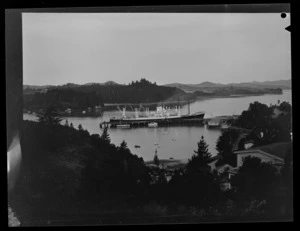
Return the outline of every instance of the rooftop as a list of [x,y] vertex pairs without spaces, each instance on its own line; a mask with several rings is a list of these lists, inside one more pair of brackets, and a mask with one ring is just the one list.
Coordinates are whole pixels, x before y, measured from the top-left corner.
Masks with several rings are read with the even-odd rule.
[[247,151],[260,150],[262,151],[278,157],[280,158],[284,158],[288,151],[291,150],[292,150],[292,143],[290,142],[278,142],[280,143],[275,143],[267,145],[255,147],[250,148],[246,150],[238,151],[239,152]]

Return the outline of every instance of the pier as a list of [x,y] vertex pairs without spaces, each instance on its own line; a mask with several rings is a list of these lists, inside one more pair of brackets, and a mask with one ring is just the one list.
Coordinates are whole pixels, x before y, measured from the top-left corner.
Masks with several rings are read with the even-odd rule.
[[192,126],[198,125],[203,126],[204,124],[204,119],[176,119],[170,120],[166,119],[160,120],[145,120],[147,119],[140,121],[126,121],[122,120],[111,122],[103,122],[100,124],[100,128],[107,126],[111,128],[116,128],[118,124],[119,125],[123,125],[127,124],[134,128],[139,127],[148,127],[148,124],[152,122],[153,122],[157,123],[159,127],[166,126],[174,126],[179,125],[177,126],[184,125],[194,125]]
[[237,114],[233,116],[218,116],[210,118],[200,118],[202,119],[197,118],[187,119],[188,118],[169,119],[147,120],[145,117],[145,120],[135,120],[137,121],[131,120],[127,121],[122,119],[113,121],[105,122],[100,123],[100,128],[107,126],[111,128],[116,128],[118,124],[119,125],[130,125],[130,128],[147,127],[149,123],[154,122],[158,124],[158,127],[173,126],[202,126],[206,124],[210,121],[215,120],[217,119],[220,123],[220,127],[222,123],[232,124],[230,123],[234,120],[238,118]]

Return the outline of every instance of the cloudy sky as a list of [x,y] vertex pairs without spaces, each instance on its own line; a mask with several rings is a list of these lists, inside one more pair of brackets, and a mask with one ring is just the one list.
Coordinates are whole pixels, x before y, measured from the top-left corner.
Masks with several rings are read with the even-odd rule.
[[199,83],[205,81],[220,83],[243,82],[287,79],[291,79],[291,54],[290,33],[284,29],[290,24],[290,17],[281,18],[279,13],[175,13],[23,13],[23,74],[24,84],[40,85],[61,85],[69,82],[80,84],[91,82],[97,82],[102,83],[110,80],[120,83],[126,83],[143,78],[162,84],[177,82],[184,83]]

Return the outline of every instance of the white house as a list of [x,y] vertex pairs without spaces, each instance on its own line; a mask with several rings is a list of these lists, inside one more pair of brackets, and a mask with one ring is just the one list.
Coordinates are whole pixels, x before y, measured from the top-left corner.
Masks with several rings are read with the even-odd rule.
[[236,151],[235,153],[237,156],[237,168],[241,167],[243,163],[243,159],[248,156],[261,158],[262,162],[267,162],[271,163],[276,167],[280,168],[283,166],[284,162],[284,158],[286,154],[287,154],[291,147],[291,142],[281,142],[279,143],[275,143],[267,145],[256,147],[252,147],[248,149],[244,150]]
[[[292,151],[292,142],[281,142],[279,143],[275,143],[267,145],[256,147],[252,147],[252,146],[245,150],[235,151],[236,156],[237,160],[237,164],[236,167],[228,164],[223,164],[219,166],[216,166],[216,162],[220,159],[218,156],[212,157],[209,165],[212,171],[215,170],[220,174],[227,173],[224,177],[223,183],[221,185],[221,189],[225,191],[231,188],[230,182],[230,178],[237,173],[239,169],[243,164],[244,158],[248,156],[260,158],[262,162],[267,162],[271,163],[279,170],[284,164],[284,159],[287,154]],[[252,141],[248,143],[252,145]]]

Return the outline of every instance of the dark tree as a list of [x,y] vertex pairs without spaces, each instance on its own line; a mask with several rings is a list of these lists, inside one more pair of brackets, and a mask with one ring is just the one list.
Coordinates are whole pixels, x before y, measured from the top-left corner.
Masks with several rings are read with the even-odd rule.
[[74,128],[73,123],[70,123],[70,127],[73,128]]
[[159,166],[160,162],[157,154],[157,150],[156,149],[156,153],[155,153],[153,161],[155,165]]
[[108,126],[104,126],[104,128],[101,136],[100,139],[109,144],[110,144],[111,140],[109,135],[108,132]]
[[119,150],[123,152],[130,152],[129,147],[128,149],[127,143],[124,139],[120,145]]
[[188,162],[187,167],[186,167],[188,172],[192,172],[197,171],[200,169],[202,169],[205,167],[207,167],[207,165],[211,157],[211,155],[208,150],[208,145],[204,139],[203,135],[198,143],[198,150],[193,152],[195,152],[192,157]]
[[78,130],[81,131],[83,131],[83,128],[81,124],[78,125]]
[[238,144],[237,143],[238,140],[240,135],[239,131],[234,129],[230,129],[223,132],[221,136],[218,139],[216,144],[216,148],[218,152],[218,154],[221,158],[218,162],[217,164],[226,163],[233,165],[237,164],[235,162],[234,150]]
[[244,138],[245,137],[241,138],[238,144],[238,150],[244,150],[245,148],[245,143],[246,139]]
[[236,126],[242,127],[248,129],[252,129],[256,127],[262,127],[268,124],[269,124],[271,116],[273,112],[267,105],[260,103],[256,101],[256,102],[250,104],[248,110],[242,112],[241,116],[239,116],[239,117],[235,123]]
[[69,124],[67,118],[65,121],[65,126],[68,127],[69,127]]
[[45,112],[38,115],[38,119],[40,123],[46,124],[50,124],[52,125],[56,124],[60,124],[60,122],[64,119],[56,112],[56,108],[52,105],[47,108],[46,108]]
[[238,173],[232,177],[231,181],[231,185],[236,188],[238,193],[242,195],[250,198],[259,199],[265,199],[277,190],[275,189],[278,177],[277,176],[277,170],[271,163],[262,162],[260,158],[248,156],[243,160],[243,164],[240,168]]

